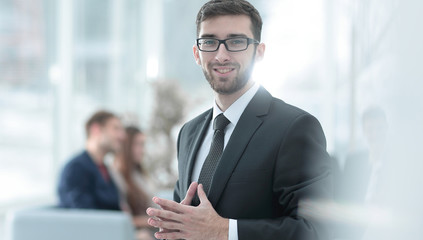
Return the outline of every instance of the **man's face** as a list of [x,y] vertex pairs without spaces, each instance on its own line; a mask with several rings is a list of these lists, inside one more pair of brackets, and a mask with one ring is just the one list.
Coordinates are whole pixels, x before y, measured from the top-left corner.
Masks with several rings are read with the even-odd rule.
[[[216,52],[201,52],[196,45],[193,48],[195,60],[202,68],[205,76],[214,91],[220,94],[231,94],[243,89],[250,80],[255,61],[261,59],[264,54],[264,44],[259,44],[257,47],[251,43],[245,51],[235,52],[229,52],[222,43]],[[219,16],[203,21],[200,26],[199,37],[209,37],[223,40],[232,37],[246,37],[254,39],[251,29],[251,21],[249,17],[245,15],[233,15],[228,16]]]
[[115,118],[110,118],[101,128],[100,145],[102,149],[106,152],[111,152],[115,153],[121,149],[123,141],[125,137],[125,133],[121,123],[119,119]]

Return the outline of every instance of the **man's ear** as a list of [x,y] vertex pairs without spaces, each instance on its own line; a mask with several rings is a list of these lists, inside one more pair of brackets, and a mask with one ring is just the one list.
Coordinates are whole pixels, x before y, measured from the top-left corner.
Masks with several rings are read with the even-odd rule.
[[201,66],[201,59],[200,59],[198,47],[195,45],[193,45],[193,53],[196,63]]
[[257,47],[256,52],[256,58],[255,56],[256,61],[261,61],[264,57],[265,49],[265,45],[264,43],[260,43]]

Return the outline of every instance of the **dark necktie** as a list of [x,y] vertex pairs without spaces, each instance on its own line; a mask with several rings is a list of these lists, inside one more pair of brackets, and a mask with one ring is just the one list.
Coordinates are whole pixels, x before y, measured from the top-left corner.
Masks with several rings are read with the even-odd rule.
[[108,171],[106,167],[102,162],[101,164],[99,164],[97,165],[103,178],[107,184],[109,182],[110,178]]
[[[222,154],[224,146],[224,130],[230,122],[223,114],[219,114],[215,119],[213,125],[214,133],[211,145],[210,150],[206,158],[201,170],[198,181],[199,184],[203,184],[204,191],[208,195],[213,177],[213,176]],[[199,200],[197,194],[194,198],[193,203],[195,206],[199,204]]]

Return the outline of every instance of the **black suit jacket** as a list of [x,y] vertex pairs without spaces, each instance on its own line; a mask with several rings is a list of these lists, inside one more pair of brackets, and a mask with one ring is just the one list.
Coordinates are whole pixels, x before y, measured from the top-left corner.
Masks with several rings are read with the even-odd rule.
[[[326,151],[326,141],[321,127],[317,119],[302,110],[287,104],[280,100],[273,97],[261,86],[241,116],[224,151],[214,176],[208,197],[218,214],[224,217],[238,220],[238,235],[240,240],[247,239],[290,239],[294,240],[307,239],[318,239],[327,240],[328,236],[326,226],[319,221],[299,216],[298,209],[300,200],[315,200],[330,199],[332,188],[329,157]],[[212,116],[212,110],[210,109],[184,125],[179,134],[177,147],[178,151],[178,161],[179,179],[175,187],[174,200],[179,202],[185,197],[189,184],[195,159]]]
[[59,206],[65,208],[78,208],[91,209],[114,210],[120,210],[119,201],[119,193],[117,188],[112,180],[106,182],[100,172],[100,171],[87,151],[84,151],[71,159],[65,166],[61,174],[58,189],[59,200],[60,200]]

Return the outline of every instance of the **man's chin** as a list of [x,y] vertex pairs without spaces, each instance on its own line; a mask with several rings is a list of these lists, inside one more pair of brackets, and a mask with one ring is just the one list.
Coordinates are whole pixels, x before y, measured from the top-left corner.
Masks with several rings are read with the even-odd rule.
[[214,84],[212,83],[210,84],[213,90],[217,93],[223,95],[229,95],[237,92],[241,90],[246,84],[247,83],[239,84],[233,84],[235,83],[229,84],[227,81],[227,84]]
[[214,89],[215,92],[222,95],[228,95],[232,94],[236,92],[236,90],[232,89]]
[[211,84],[212,89],[217,93],[224,95],[228,95],[233,93],[236,92],[236,89],[233,88],[233,86],[227,87],[222,86],[218,86]]
[[117,148],[110,149],[110,153],[115,154],[119,153],[122,149],[119,147],[115,147]]

